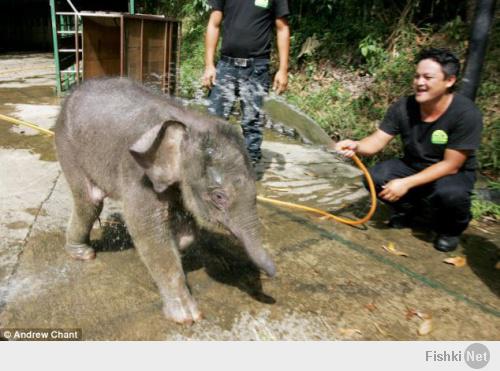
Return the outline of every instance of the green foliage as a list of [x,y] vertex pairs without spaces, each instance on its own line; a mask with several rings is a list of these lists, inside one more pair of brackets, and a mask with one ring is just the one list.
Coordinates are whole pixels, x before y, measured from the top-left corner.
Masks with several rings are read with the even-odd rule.
[[210,7],[207,0],[192,0],[190,1],[186,1],[184,2],[184,6],[182,8],[182,14],[185,16],[193,15],[195,17],[199,17],[203,18],[208,12],[210,9]]
[[487,186],[488,186],[489,189],[496,190],[500,190],[500,182],[490,181]]
[[201,90],[201,80],[204,69],[204,42],[203,40],[207,19],[206,15],[201,15],[190,19],[185,18],[183,26],[183,41],[181,49],[181,57],[180,96],[186,98],[193,98],[197,90]]
[[141,13],[160,14],[164,14],[173,17],[203,17],[209,10],[208,0],[138,0],[136,3],[137,10]]
[[371,35],[367,35],[359,44],[359,49],[363,57],[365,58],[367,70],[373,75],[388,59],[388,54],[382,43],[380,39],[376,39]]
[[[356,111],[352,109],[353,99],[349,92],[338,82],[333,82],[328,86],[319,87],[316,91],[305,94],[289,92],[287,95],[288,100],[314,119],[334,137],[343,134],[349,134],[352,136],[361,136],[370,132],[365,128],[369,125],[359,125]],[[307,75],[291,82],[294,86],[301,85],[307,86],[311,84],[314,77]]]
[[500,205],[490,201],[482,200],[473,195],[472,201],[471,212],[474,219],[480,219],[486,217],[491,217],[497,220],[500,220]]
[[[480,219],[485,217],[489,217],[500,221],[500,205],[491,201],[484,200],[473,194],[472,198],[472,202],[471,211],[474,219]],[[487,188],[498,191],[500,188],[500,182],[492,181],[487,182]]]

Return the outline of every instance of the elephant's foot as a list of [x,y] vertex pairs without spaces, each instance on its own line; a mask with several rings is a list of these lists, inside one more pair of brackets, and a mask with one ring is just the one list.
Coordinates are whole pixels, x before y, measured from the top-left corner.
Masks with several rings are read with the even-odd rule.
[[65,249],[70,256],[74,259],[79,260],[83,260],[85,261],[94,259],[96,255],[94,249],[89,246],[86,244],[72,244],[68,243],[65,245]]
[[181,297],[172,298],[174,297],[164,298],[164,302],[163,311],[166,317],[178,323],[190,325],[194,322],[198,321],[202,319],[202,315],[198,308],[196,303],[194,299],[188,294]]

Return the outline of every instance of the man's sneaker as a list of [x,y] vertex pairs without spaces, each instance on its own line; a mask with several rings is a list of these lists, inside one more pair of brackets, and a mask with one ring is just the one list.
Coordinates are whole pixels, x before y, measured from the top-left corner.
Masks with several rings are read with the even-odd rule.
[[399,229],[408,228],[411,224],[412,219],[412,215],[408,213],[399,212],[394,214],[390,217],[389,222],[388,224],[390,228]]
[[439,234],[436,238],[434,242],[434,248],[442,252],[449,252],[454,251],[457,247],[459,243],[459,240],[460,236],[452,236],[443,234]]

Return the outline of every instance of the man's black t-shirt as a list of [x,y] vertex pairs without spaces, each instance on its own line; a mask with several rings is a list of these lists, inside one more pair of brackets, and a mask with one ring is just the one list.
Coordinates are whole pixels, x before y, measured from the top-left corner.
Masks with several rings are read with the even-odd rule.
[[287,0],[209,0],[209,3],[213,10],[219,10],[223,12],[222,35],[222,39],[221,54],[227,56],[235,58],[269,58],[271,47],[271,39],[273,27],[276,18],[288,16],[289,12]]
[[461,170],[474,170],[476,166],[475,151],[480,145],[482,126],[482,116],[479,110],[471,100],[459,94],[454,94],[452,102],[443,115],[434,122],[422,122],[420,112],[419,105],[414,96],[404,97],[392,105],[387,112],[379,128],[390,135],[401,135],[404,153],[403,161],[417,170],[421,170],[444,159],[444,149],[471,150],[470,154]]

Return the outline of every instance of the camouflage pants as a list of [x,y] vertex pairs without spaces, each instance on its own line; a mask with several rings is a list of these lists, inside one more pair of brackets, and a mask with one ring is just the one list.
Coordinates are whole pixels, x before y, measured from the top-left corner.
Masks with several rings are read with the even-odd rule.
[[263,125],[263,116],[262,109],[264,96],[268,94],[270,81],[269,70],[269,59],[235,59],[223,57],[217,64],[216,83],[212,89],[209,96],[210,103],[208,112],[227,119],[236,100],[239,98],[242,113],[241,120],[241,125],[248,153],[252,161],[259,161],[261,157],[261,145],[263,137],[262,127]]

